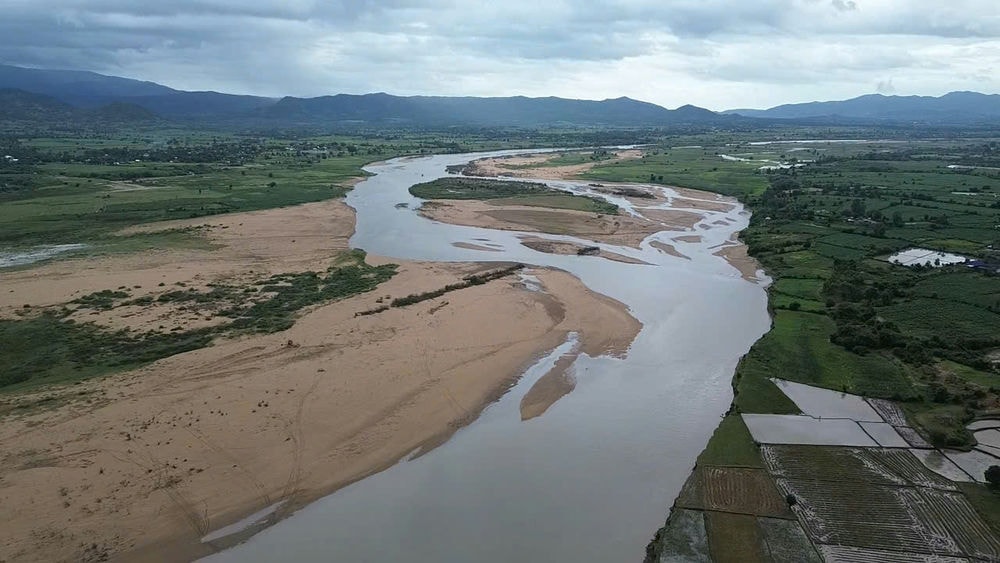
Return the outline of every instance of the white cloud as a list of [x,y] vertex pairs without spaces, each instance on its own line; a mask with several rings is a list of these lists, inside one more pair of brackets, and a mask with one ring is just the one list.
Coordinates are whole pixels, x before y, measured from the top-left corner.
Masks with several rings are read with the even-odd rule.
[[952,90],[1000,91],[1000,12],[992,0],[956,0],[946,3],[917,0],[687,0],[539,1],[371,0],[289,0],[283,1],[205,0],[141,3],[125,0],[8,0],[0,27],[0,62],[50,67],[75,67],[157,81],[183,89],[211,89],[278,96],[380,91],[403,94],[482,95],[553,95],[588,98],[629,96],[673,107],[688,103],[719,109],[853,96],[894,87],[899,94],[940,94]]

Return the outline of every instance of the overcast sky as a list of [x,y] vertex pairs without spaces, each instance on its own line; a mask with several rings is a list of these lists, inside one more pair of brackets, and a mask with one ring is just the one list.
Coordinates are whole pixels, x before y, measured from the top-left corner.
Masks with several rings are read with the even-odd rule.
[[939,95],[956,89],[1000,93],[1000,3],[996,0],[623,0],[612,1],[520,0],[172,0],[3,0],[0,4],[0,63],[49,68],[75,68],[155,81],[177,88],[279,96],[385,91],[396,94],[560,96],[593,99],[627,96],[673,107],[689,103],[717,110],[742,107],[767,107],[781,103],[848,98],[868,93]]

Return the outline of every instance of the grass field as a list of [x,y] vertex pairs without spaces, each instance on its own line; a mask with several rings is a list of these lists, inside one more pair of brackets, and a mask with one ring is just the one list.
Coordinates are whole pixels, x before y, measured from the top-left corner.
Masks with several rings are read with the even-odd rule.
[[776,377],[822,387],[883,398],[911,398],[915,396],[908,369],[902,362],[880,354],[856,355],[830,343],[830,337],[835,329],[834,323],[827,316],[795,311],[777,311],[774,317],[774,325],[771,331],[755,344],[748,357],[754,358],[755,362],[745,362],[740,371],[741,377],[740,384],[744,386],[746,378],[759,378]]
[[[704,136],[685,149],[662,147],[658,154],[630,163],[601,164],[588,173],[589,178],[673,184],[739,196],[755,214],[742,238],[775,281],[769,289],[773,327],[743,358],[734,377],[735,409],[719,424],[689,481],[704,489],[703,465],[745,465],[761,459],[737,413],[795,414],[798,408],[768,379],[776,377],[867,396],[889,398],[902,407],[906,419],[935,445],[968,449],[974,438],[964,427],[975,415],[991,413],[1000,399],[1000,371],[990,355],[1000,348],[1000,277],[961,266],[911,269],[886,262],[887,255],[912,246],[951,252],[1000,266],[1000,174],[993,172],[958,173],[946,165],[961,162],[994,162],[993,149],[975,139],[891,142],[749,144],[735,136],[726,140]],[[779,486],[807,508],[797,513],[814,541],[891,549],[908,558],[904,551],[927,552],[930,530],[943,540],[935,548],[942,555],[966,554],[993,560],[1000,552],[976,512],[1000,532],[1000,493],[979,485],[962,485],[960,495],[951,484],[930,473],[904,449],[863,461],[860,454],[843,448],[841,459],[804,459],[799,473],[778,476]],[[775,555],[769,535],[760,536],[744,517],[718,516],[701,503],[682,507],[704,510],[708,542],[717,557],[756,559],[764,542]],[[654,553],[676,553],[670,521],[651,544]],[[788,561],[819,560],[804,535],[788,552]],[[903,482],[871,481],[892,473],[903,476]],[[818,449],[810,446],[797,453],[814,457]],[[842,552],[843,557],[860,560],[867,554]],[[761,170],[778,162],[789,167],[782,170]],[[868,476],[866,468],[880,467],[885,468]]]
[[605,214],[618,214],[618,207],[599,198],[574,195],[551,188],[542,183],[459,177],[445,177],[425,183],[414,185],[409,190],[412,195],[425,199],[486,200],[499,204],[511,204],[577,210]]
[[[988,408],[1000,397],[991,391],[1000,375],[986,355],[1000,347],[1000,278],[959,266],[915,270],[887,263],[884,258],[896,251],[916,246],[955,253],[1000,264],[1000,172],[983,170],[957,171],[947,165],[995,158],[981,142],[956,140],[919,140],[896,142],[750,144],[736,135],[724,140],[704,135],[687,148],[662,145],[639,160],[599,164],[587,173],[588,178],[671,184],[739,196],[755,212],[749,229],[742,234],[751,252],[776,280],[770,289],[774,328],[754,346],[737,370],[735,403],[742,412],[783,413],[796,409],[766,378],[778,377],[863,395],[908,401],[908,411],[954,445],[965,435],[961,428],[975,410]],[[963,403],[962,417],[942,407]],[[780,163],[788,168],[766,170]]]
[[[347,157],[340,159],[327,159],[308,166],[287,164],[233,166],[203,165],[196,171],[183,166],[176,168],[137,164],[120,167],[70,165],[42,166],[45,176],[41,186],[27,194],[8,195],[0,206],[0,239],[6,246],[26,246],[47,243],[83,242],[103,238],[125,227],[141,223],[270,208],[338,197],[345,193],[347,180],[363,174],[359,168],[368,160],[363,157]],[[118,178],[147,173],[153,176],[124,181]]]
[[584,173],[583,177],[594,180],[613,182],[649,182],[707,190],[735,196],[742,196],[762,193],[767,185],[766,178],[757,173],[755,167],[741,162],[730,162],[722,160],[709,150],[695,149],[674,149],[664,148],[647,152],[641,159],[618,161],[599,165]]
[[701,453],[698,459],[698,466],[733,466],[762,468],[763,464],[760,454],[748,430],[741,417],[737,415],[728,415],[719,424],[705,449]]

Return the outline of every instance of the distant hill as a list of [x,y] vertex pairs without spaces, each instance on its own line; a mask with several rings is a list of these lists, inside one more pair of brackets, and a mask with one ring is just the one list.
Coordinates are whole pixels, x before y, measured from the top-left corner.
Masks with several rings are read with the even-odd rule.
[[12,88],[2,88],[0,92],[0,119],[9,120],[34,121],[47,121],[72,118],[78,110],[74,107],[48,96],[43,95]]
[[698,122],[712,122],[726,120],[713,112],[699,108],[670,111],[657,105],[625,98],[597,101],[556,98],[498,97],[491,98],[414,96],[406,97],[379,93],[362,95],[339,95],[314,98],[300,98],[286,97],[273,105],[262,108],[257,114],[264,118],[294,121],[331,121],[394,122],[435,125],[450,124],[501,125],[525,126],[562,123],[594,125],[620,125],[635,126]]
[[32,69],[0,64],[0,88],[11,88],[48,96],[77,107],[94,108],[116,102],[127,103],[145,108],[158,115],[180,118],[222,117],[242,114],[266,105],[272,104],[277,100],[270,98],[225,94],[214,92],[190,92],[173,89],[156,83],[100,74],[86,71]]
[[[502,97],[498,98],[415,96],[403,97],[382,93],[358,95],[341,94],[314,98],[287,97],[280,99],[234,95],[215,92],[190,92],[177,90],[154,83],[74,70],[43,70],[0,65],[0,88],[11,88],[43,95],[78,108],[101,109],[122,116],[129,113],[135,119],[158,117],[187,120],[213,120],[260,125],[319,125],[341,123],[398,124],[425,126],[479,125],[484,126],[532,126],[556,124],[624,126],[700,125],[732,122],[740,118],[722,116],[702,108],[687,106],[672,111],[657,105],[626,98],[598,101],[555,98]],[[135,108],[143,108],[152,114],[143,115]]]
[[125,123],[152,122],[161,119],[156,114],[145,108],[131,104],[120,102],[115,102],[95,108],[78,108],[49,96],[17,89],[6,88],[0,90],[0,121],[10,121],[44,123],[77,122],[112,123]]
[[[134,122],[164,119],[256,127],[323,126],[346,124],[424,126],[514,126],[529,127],[549,125],[618,126],[629,127],[660,126],[750,128],[786,123],[836,125],[862,125],[875,123],[967,125],[977,123],[1000,123],[1000,95],[988,95],[971,92],[953,92],[940,97],[866,95],[851,100],[781,105],[767,110],[741,109],[718,113],[688,104],[674,110],[625,97],[597,101],[560,98],[399,96],[382,93],[357,95],[341,94],[311,98],[285,97],[281,99],[213,92],[193,92],[178,90],[155,83],[74,70],[42,70],[0,65],[0,90],[13,97],[10,106],[0,110],[0,119],[25,121],[81,119]],[[10,93],[14,91],[44,96],[44,100]]]
[[816,102],[782,105],[765,110],[743,109],[728,110],[723,114],[739,114],[747,117],[779,119],[799,119],[823,117],[838,117],[856,120],[879,121],[896,121],[930,123],[965,123],[985,120],[1000,121],[1000,95],[990,95],[972,92],[952,92],[939,97],[923,96],[887,96],[879,94],[866,95],[843,101]]
[[34,69],[5,65],[0,65],[0,87],[16,89],[47,95],[75,105],[81,100],[100,98],[168,95],[178,91],[155,83],[99,74],[87,71]]
[[135,104],[123,102],[113,102],[106,105],[87,110],[81,110],[90,118],[107,122],[150,122],[162,119],[156,113],[148,109]]
[[104,98],[104,102],[111,100],[121,101],[143,107],[162,116],[186,119],[211,119],[236,117],[249,115],[252,111],[275,104],[276,99],[253,96],[227,94],[215,92],[197,92],[179,91],[173,94],[158,96]]

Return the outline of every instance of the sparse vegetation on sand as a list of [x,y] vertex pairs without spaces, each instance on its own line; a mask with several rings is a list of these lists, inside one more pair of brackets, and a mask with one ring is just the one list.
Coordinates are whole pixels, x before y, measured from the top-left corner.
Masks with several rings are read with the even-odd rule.
[[[276,275],[245,287],[215,285],[207,291],[172,287],[156,296],[130,300],[128,291],[105,290],[84,296],[69,304],[75,307],[54,307],[41,310],[25,309],[20,319],[0,319],[0,364],[5,368],[0,374],[0,389],[77,380],[135,367],[182,352],[208,346],[215,337],[243,333],[272,333],[290,328],[299,311],[309,306],[341,299],[372,290],[395,274],[396,265],[372,266],[366,263],[364,251],[355,250],[344,254],[324,272],[305,272]],[[226,322],[209,327],[140,333],[126,330],[110,330],[88,322],[81,322],[68,318],[75,309],[109,310],[121,306],[137,305],[154,306],[154,301],[159,304],[172,303],[213,316],[226,318]]]
[[481,285],[490,281],[504,277],[525,268],[524,264],[516,264],[509,267],[503,268],[489,272],[467,276],[462,282],[454,284],[450,284],[436,290],[431,291],[418,294],[412,294],[404,297],[393,299],[390,305],[393,307],[401,307],[440,297],[449,292],[467,288],[476,285]]
[[444,177],[433,181],[412,186],[409,191],[414,196],[427,199],[476,200],[491,200],[501,204],[533,206],[575,210],[606,214],[618,214],[618,206],[597,198],[575,195],[551,188],[542,183],[491,179]]

